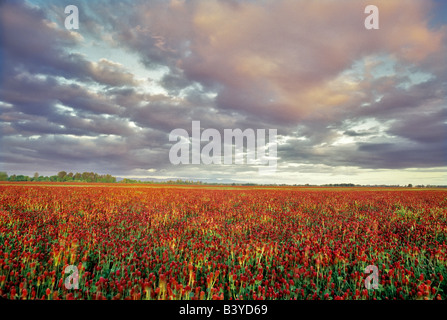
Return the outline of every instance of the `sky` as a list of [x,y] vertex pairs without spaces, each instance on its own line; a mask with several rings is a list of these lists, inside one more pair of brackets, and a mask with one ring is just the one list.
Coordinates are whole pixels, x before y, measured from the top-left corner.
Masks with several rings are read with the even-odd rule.
[[[69,1],[7,0],[0,3],[0,170],[9,174],[54,175],[59,171],[108,173],[120,177],[145,178],[172,178],[263,183],[310,184],[344,183],[405,185],[410,184],[447,185],[447,1],[435,0],[340,1],[328,0],[229,0]],[[192,121],[200,121],[201,129],[214,128],[223,134],[225,129],[277,129],[276,171],[260,175],[258,166],[247,164],[171,164],[168,153],[175,143],[169,140],[169,132],[180,127],[191,134]],[[379,11],[379,29],[365,29],[365,6],[375,4]],[[79,29],[65,29],[66,5],[76,5],[79,11]]]

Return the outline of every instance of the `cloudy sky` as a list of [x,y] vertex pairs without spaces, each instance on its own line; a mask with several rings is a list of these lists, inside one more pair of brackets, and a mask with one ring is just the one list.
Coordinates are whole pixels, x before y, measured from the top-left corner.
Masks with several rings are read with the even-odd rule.
[[[92,171],[125,177],[220,179],[266,183],[447,184],[447,1],[426,0],[348,1],[273,0],[61,1],[2,1],[0,12],[0,170],[8,173],[52,175],[60,171]],[[169,150],[175,144],[168,139],[171,130],[182,128],[191,133],[191,121],[200,121],[202,129],[213,128],[222,133],[224,129],[278,129],[277,171],[269,175],[260,175],[257,167],[250,165],[172,165],[169,160]],[[364,7],[374,3],[379,9],[379,30],[366,30]],[[64,25],[66,5],[76,5],[79,10],[79,29],[67,30]]]

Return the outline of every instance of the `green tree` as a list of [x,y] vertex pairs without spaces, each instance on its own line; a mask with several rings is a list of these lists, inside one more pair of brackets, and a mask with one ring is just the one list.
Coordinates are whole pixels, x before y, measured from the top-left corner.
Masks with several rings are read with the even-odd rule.
[[23,175],[18,175],[15,180],[16,181],[31,181],[31,178],[27,176]]
[[84,181],[88,181],[89,175],[89,173],[88,172],[84,172],[83,171],[81,180]]
[[8,180],[8,176],[6,172],[0,172],[0,181],[6,181]]
[[67,174],[68,173],[64,171],[60,171],[60,173],[59,171],[57,175],[58,177],[58,181],[64,181],[64,179]]

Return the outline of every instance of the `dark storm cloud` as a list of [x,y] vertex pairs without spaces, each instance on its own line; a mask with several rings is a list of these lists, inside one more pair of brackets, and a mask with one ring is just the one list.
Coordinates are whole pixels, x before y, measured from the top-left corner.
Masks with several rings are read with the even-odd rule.
[[446,85],[439,81],[439,79],[434,79],[412,86],[410,90],[392,87],[392,84],[383,91],[384,95],[380,100],[368,107],[360,108],[356,111],[358,115],[364,117],[371,116],[384,119],[399,119],[401,115],[418,112],[433,111],[428,109],[432,103],[438,101],[445,104],[439,107],[446,108],[447,89]]
[[441,142],[428,144],[407,144],[403,143],[399,144],[359,144],[359,163],[366,168],[373,168],[377,169],[382,168],[396,169],[407,168],[420,168],[441,167],[446,165],[447,155],[447,146],[445,140]]
[[4,31],[1,35],[2,46],[1,50],[5,60],[5,77],[14,70],[23,70],[32,74],[46,74],[71,79],[75,78],[84,81],[96,81],[102,84],[113,86],[120,85],[131,85],[135,84],[133,77],[120,66],[104,59],[96,63],[86,60],[84,56],[74,53],[67,53],[66,49],[80,44],[83,40],[82,36],[78,33],[65,30],[57,27],[55,23],[48,21],[45,12],[41,9],[31,7],[22,1],[7,1],[1,5],[0,17],[1,25]]
[[164,76],[160,82],[160,84],[170,92],[170,93],[177,94],[182,90],[190,86],[191,85],[191,81],[186,78],[183,74],[179,74],[169,73]]
[[428,145],[422,144],[400,143],[359,143],[355,146],[345,146],[320,148],[309,145],[308,143],[299,141],[299,142],[278,147],[278,155],[284,163],[321,164],[329,166],[355,166],[367,169],[394,169],[443,167],[447,158],[447,143],[444,141]]
[[53,170],[57,170],[77,168],[84,171],[88,167],[94,169],[98,172],[106,172],[123,170],[123,164],[125,164],[130,168],[142,167],[147,166],[148,160],[156,166],[162,167],[165,162],[165,154],[158,151],[154,152],[144,152],[140,153],[139,149],[131,150],[126,142],[120,139],[114,139],[107,137],[96,137],[95,139],[81,140],[67,136],[47,136],[34,139],[26,139],[9,137],[2,140],[6,147],[2,152],[2,158],[9,159],[11,163],[10,167],[19,170],[20,166],[14,165],[25,162],[16,159],[26,159],[34,162],[35,168],[52,166]]
[[14,105],[19,110],[25,113],[37,115],[45,115],[50,113],[54,109],[53,104],[60,103],[78,110],[99,114],[115,114],[119,112],[119,107],[109,102],[104,94],[99,94],[89,90],[88,86],[82,86],[75,84],[65,85],[60,83],[52,77],[46,77],[43,79],[34,77],[30,74],[21,73],[9,74],[9,79],[0,89],[3,101]]
[[395,124],[388,130],[388,133],[405,138],[423,144],[431,144],[433,143],[438,144],[447,141],[447,108],[439,112],[429,113],[422,113],[415,115],[410,116],[412,117],[405,116],[401,119],[397,120]]
[[363,136],[369,136],[375,134],[379,133],[378,132],[377,128],[372,128],[374,129],[360,131],[350,130],[345,131],[344,134],[348,136],[356,137]]

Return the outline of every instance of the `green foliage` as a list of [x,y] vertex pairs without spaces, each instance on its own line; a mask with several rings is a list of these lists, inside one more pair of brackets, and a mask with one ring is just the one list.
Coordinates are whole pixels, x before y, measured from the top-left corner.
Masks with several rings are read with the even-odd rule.
[[0,181],[6,181],[8,180],[8,176],[6,172],[0,172]]
[[60,171],[57,175],[47,176],[40,176],[37,172],[31,177],[23,175],[13,175],[9,177],[5,172],[0,172],[0,181],[26,181],[49,182],[72,182],[70,181],[79,182],[89,182],[112,183],[116,183],[116,178],[109,174],[101,175],[93,172],[89,172],[79,173],[73,174],[71,171],[68,175],[66,171]]

